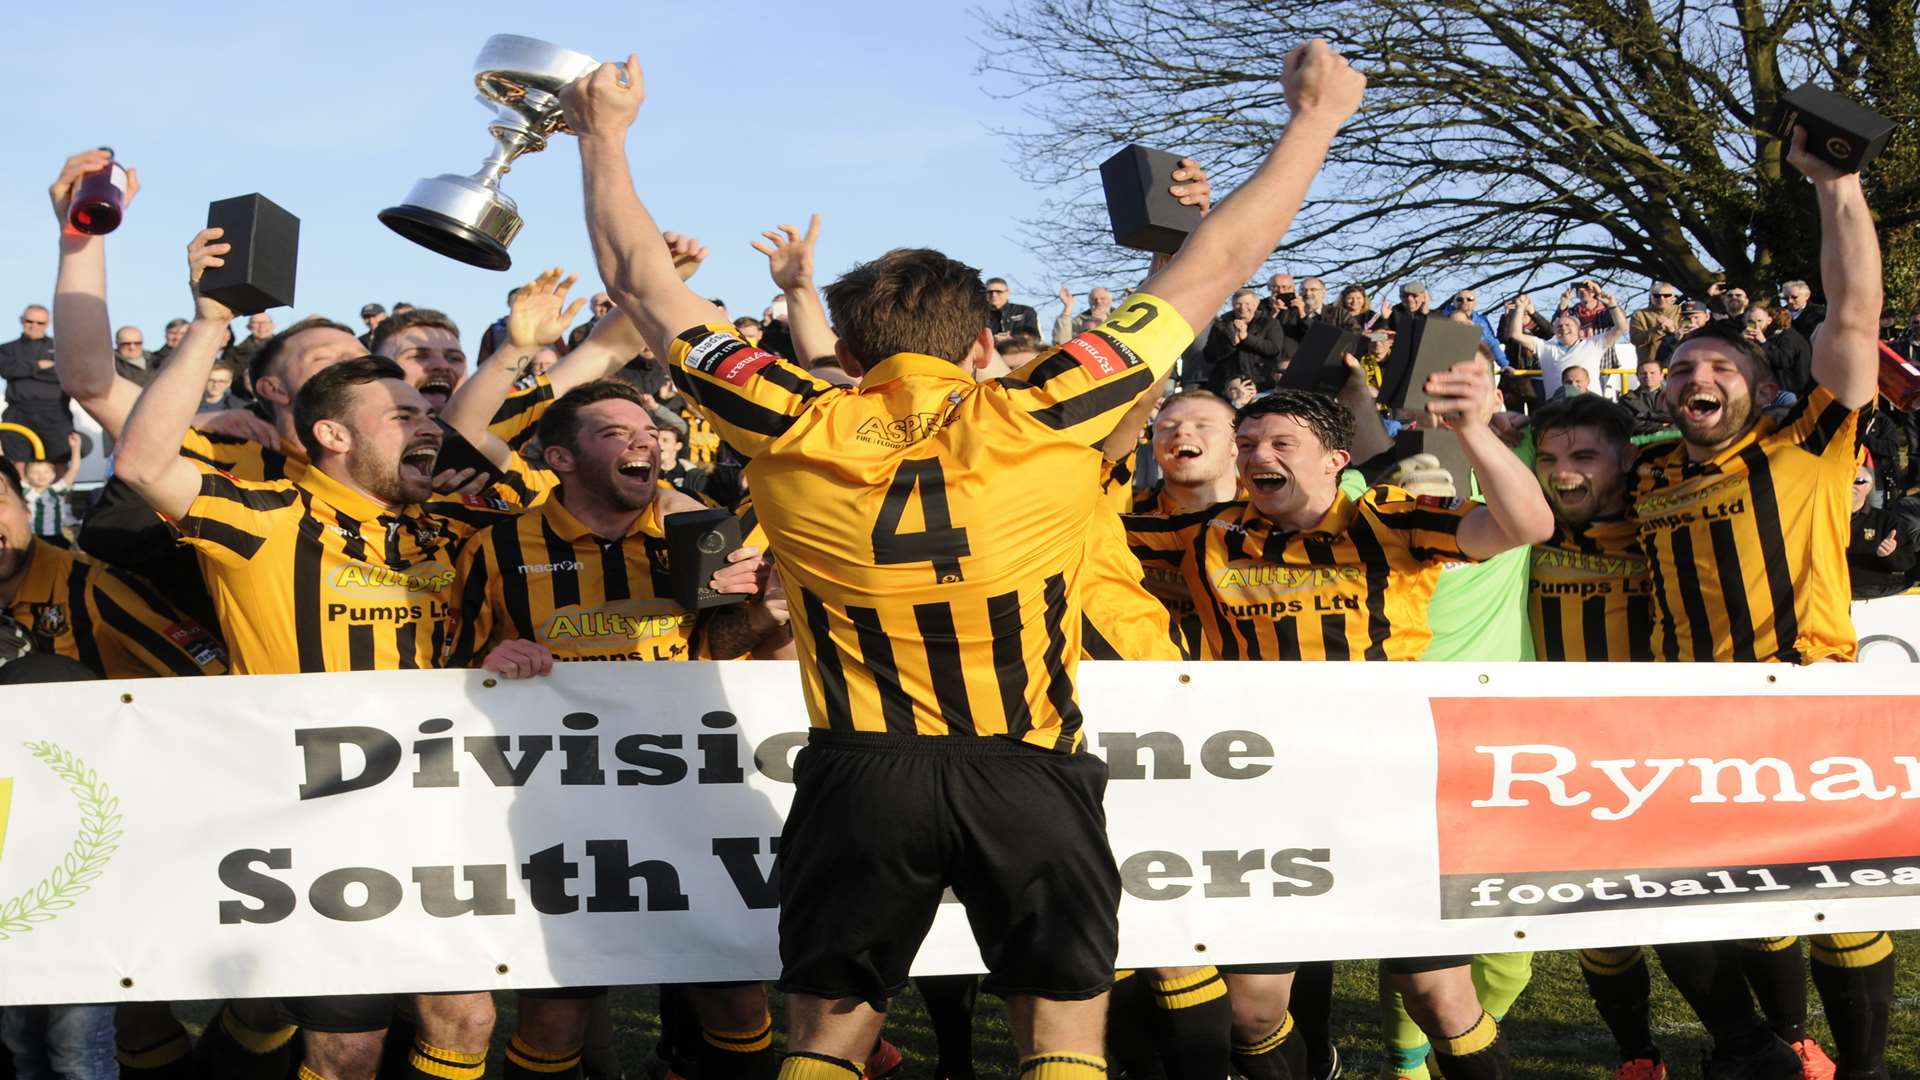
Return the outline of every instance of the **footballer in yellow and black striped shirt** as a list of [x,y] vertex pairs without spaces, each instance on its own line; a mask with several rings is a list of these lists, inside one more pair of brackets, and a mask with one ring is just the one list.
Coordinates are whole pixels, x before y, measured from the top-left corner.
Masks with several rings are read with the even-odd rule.
[[[562,479],[558,494],[531,512],[483,531],[464,547],[459,563],[462,619],[451,649],[450,666],[468,666],[485,659],[487,668],[512,678],[537,673],[558,661],[727,659],[739,657],[785,626],[784,598],[688,613],[674,598],[665,532],[668,514],[706,509],[704,503],[657,483],[660,464],[656,429],[636,387],[621,380],[602,380],[569,391],[540,420],[540,442],[546,463]],[[759,592],[770,575],[755,575],[751,568],[714,586],[722,592]],[[490,655],[503,643],[519,640],[518,655],[495,662]]]
[[1102,1022],[1117,936],[1118,877],[1103,835],[1103,768],[1083,752],[1075,684],[1087,526],[1100,489],[1101,444],[1128,410],[1170,371],[1193,332],[1280,242],[1338,126],[1357,106],[1364,79],[1318,42],[1290,58],[1291,121],[1277,148],[1235,195],[1202,220],[1179,253],[1105,323],[989,385],[970,376],[994,347],[979,272],[929,249],[898,249],[858,266],[825,290],[844,367],[862,372],[858,387],[837,389],[743,341],[712,307],[678,281],[650,213],[634,192],[624,141],[644,95],[638,61],[602,66],[563,93],[568,125],[579,134],[589,230],[606,287],[668,364],[676,384],[745,459],[755,503],[791,604],[805,697],[815,729],[796,766],[795,804],[781,839],[781,979],[796,1021],[782,1080],[856,1077],[949,881],[955,886],[990,969],[987,986],[1016,994],[1016,1032],[1028,1080],[1103,1076]]
[[1530,551],[1530,622],[1537,659],[1585,662],[1651,660],[1655,601],[1648,562],[1642,554],[1626,495],[1631,482],[1633,417],[1621,406],[1592,393],[1555,400],[1534,414],[1529,425],[1535,474],[1556,516],[1554,536]]
[[[181,442],[199,402],[215,346],[232,314],[201,296],[195,320],[172,360],[141,394],[124,427],[116,459],[116,473],[194,547],[220,617],[236,674],[428,668],[438,661],[456,616],[452,545],[463,526],[424,511],[442,434],[420,393],[394,361],[371,356],[329,364],[306,379],[293,403],[294,426],[312,464],[300,481],[244,482],[180,454]],[[421,1038],[414,1049],[414,1068],[431,1074],[478,1080],[491,1030],[491,1003],[485,994],[419,998]],[[339,998],[289,998],[277,1003],[282,1022],[306,1029],[306,1069],[324,1074],[327,1062],[377,1045],[392,1012],[388,997],[358,995]],[[242,1053],[272,1052],[285,1045],[292,1028],[274,1034],[252,1015],[244,1023],[230,1010],[221,1020]],[[204,231],[189,250],[195,277],[220,254]]]
[[[1152,487],[1135,495],[1130,513],[1165,518],[1206,509],[1241,497],[1233,445],[1234,405],[1209,391],[1198,389],[1178,393],[1163,403],[1150,424],[1151,448],[1162,479]],[[1181,567],[1181,553],[1143,544],[1134,544],[1132,550],[1143,566],[1145,587],[1165,605],[1175,633],[1188,655],[1195,659],[1212,659],[1197,606]]]
[[1172,518],[1129,516],[1129,537],[1136,548],[1176,553],[1198,607],[1211,651],[1220,660],[1408,660],[1420,658],[1430,637],[1425,610],[1444,563],[1484,559],[1551,534],[1551,515],[1528,469],[1485,427],[1493,402],[1485,365],[1470,362],[1433,377],[1457,405],[1451,415],[1487,498],[1484,506],[1412,495],[1398,488],[1377,486],[1355,501],[1340,492],[1337,479],[1349,460],[1355,420],[1345,407],[1322,394],[1277,390],[1241,408],[1234,429],[1236,468],[1247,499]]
[[27,633],[35,651],[75,659],[103,678],[214,675],[226,672],[225,653],[218,640],[191,618],[179,613],[142,579],[35,537],[31,529],[19,477],[10,461],[0,455],[0,618],[10,618]]
[[1667,660],[1751,660],[1801,662],[1854,659],[1858,645],[1850,616],[1851,592],[1845,553],[1849,538],[1850,492],[1863,425],[1860,411],[1872,405],[1878,386],[1878,319],[1884,292],[1879,246],[1858,174],[1841,174],[1798,148],[1789,157],[1814,183],[1820,219],[1820,268],[1829,308],[1813,343],[1811,392],[1779,416],[1766,410],[1780,389],[1764,350],[1728,319],[1689,334],[1674,353],[1662,391],[1666,409],[1683,436],[1678,443],[1641,455],[1631,496],[1660,604],[1655,629],[1656,655]]

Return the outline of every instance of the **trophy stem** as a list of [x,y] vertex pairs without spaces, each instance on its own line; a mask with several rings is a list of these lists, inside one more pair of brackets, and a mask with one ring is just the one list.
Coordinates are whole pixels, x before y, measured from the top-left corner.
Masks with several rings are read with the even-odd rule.
[[480,183],[491,188],[497,188],[501,177],[510,172],[514,160],[537,144],[544,144],[544,140],[529,132],[518,131],[497,126],[493,129],[496,139],[495,146],[473,178]]

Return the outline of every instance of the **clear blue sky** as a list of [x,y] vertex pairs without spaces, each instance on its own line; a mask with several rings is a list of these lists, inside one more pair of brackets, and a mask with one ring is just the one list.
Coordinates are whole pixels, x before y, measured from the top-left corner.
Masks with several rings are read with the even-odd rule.
[[609,59],[638,52],[649,95],[629,143],[638,187],[665,228],[694,233],[714,250],[695,286],[755,316],[776,291],[748,243],[763,228],[822,212],[821,278],[895,245],[932,245],[1014,282],[1016,298],[1051,316],[1053,283],[1029,250],[1019,219],[1035,216],[1044,194],[1013,177],[993,128],[1021,124],[1018,102],[997,101],[974,73],[979,26],[961,4],[858,2],[802,5],[724,0],[705,4],[432,2],[249,4],[215,0],[190,6],[121,2],[92,5],[93,40],[75,40],[72,10],[59,5],[12,5],[7,63],[14,117],[0,178],[1,341],[13,337],[22,305],[52,300],[57,231],[44,191],[70,152],[109,144],[145,185],[109,246],[110,307],[115,324],[138,324],[156,348],[167,318],[188,315],[183,251],[213,199],[260,191],[302,221],[297,305],[270,312],[280,324],[313,312],[354,324],[362,303],[406,301],[451,313],[472,352],[485,326],[504,311],[504,292],[550,264],[581,272],[581,296],[597,284],[582,220],[577,153],[570,138],[521,160],[503,184],[527,220],[504,275],[455,264],[397,237],[374,219],[422,176],[475,170],[491,144],[469,77],[484,38],[500,31],[534,36]]

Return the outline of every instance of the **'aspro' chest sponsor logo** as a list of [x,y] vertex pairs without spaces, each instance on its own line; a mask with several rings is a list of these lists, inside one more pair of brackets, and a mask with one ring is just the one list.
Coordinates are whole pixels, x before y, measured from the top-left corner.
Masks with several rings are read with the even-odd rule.
[[855,437],[863,442],[890,448],[901,448],[924,440],[940,430],[943,425],[941,413],[921,412],[890,420],[872,417],[862,422]]

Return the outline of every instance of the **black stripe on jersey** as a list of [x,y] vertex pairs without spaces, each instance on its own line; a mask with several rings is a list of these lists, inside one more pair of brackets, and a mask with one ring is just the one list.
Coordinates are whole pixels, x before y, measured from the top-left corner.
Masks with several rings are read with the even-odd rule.
[[1787,559],[1781,512],[1769,462],[1762,448],[1756,445],[1742,451],[1741,456],[1748,469],[1750,493],[1753,499],[1753,518],[1768,583],[1776,644],[1775,660],[1798,664],[1800,656],[1797,646],[1798,626],[1794,587]]
[[1083,613],[1082,624],[1083,651],[1089,658],[1099,660],[1115,660],[1124,659],[1113,646],[1098,630],[1090,618]]
[[687,389],[693,400],[713,413],[716,418],[734,426],[766,437],[775,438],[785,433],[796,421],[796,417],[772,410],[711,382],[688,380],[694,384]]
[[408,620],[395,627],[395,640],[397,652],[398,667],[403,670],[413,670],[418,668],[417,655],[417,623]]
[[1654,619],[1652,598],[1643,595],[1629,597],[1627,607],[1627,626],[1630,660],[1638,662],[1651,661],[1655,659],[1651,646]]
[[1540,600],[1541,607],[1542,641],[1544,656],[1539,659],[1553,661],[1564,661],[1568,656],[1565,645],[1560,597],[1542,596]]
[[324,562],[324,551],[320,531],[322,526],[312,515],[311,498],[302,492],[305,513],[298,525],[293,554],[293,575],[295,631],[299,671],[305,673],[326,671],[320,591]]
[[1274,627],[1277,647],[1276,660],[1298,660],[1302,657],[1296,616],[1288,615],[1274,619]]
[[470,564],[462,591],[460,610],[461,614],[451,652],[446,655],[445,667],[468,667],[473,665],[476,649],[484,643],[475,640],[476,614],[486,607],[490,556],[492,550],[490,546],[481,549]]
[[265,539],[222,521],[189,515],[179,521],[182,532],[216,544],[229,550],[243,559],[251,560],[264,544]]
[[[526,562],[516,522],[491,529],[493,538],[492,553],[496,560],[495,572],[500,576],[500,588],[508,615],[516,630],[515,636],[536,641],[538,636],[532,615],[529,575],[522,569]],[[475,641],[476,648],[485,643]]]
[[1712,632],[1698,571],[1699,566],[1691,532],[1685,527],[1674,530],[1670,535],[1675,562],[1679,572],[1679,583],[1683,606],[1689,625],[1694,661],[1711,661],[1714,656]]
[[70,567],[67,583],[67,607],[69,614],[71,633],[79,660],[83,665],[103,677],[107,674],[99,651],[91,613],[86,602],[87,566],[77,561]]
[[[1255,623],[1249,619],[1241,619],[1234,622],[1238,633],[1245,645],[1247,660],[1256,661],[1265,659],[1261,650],[1258,629]],[[1293,617],[1286,616],[1290,623]]]
[[958,640],[950,604],[943,602],[934,602],[914,605],[917,628],[925,645],[937,704],[951,735],[973,735],[977,732],[973,724]]
[[227,476],[217,473],[203,473],[201,478],[200,495],[238,503],[255,511],[269,512],[286,508],[296,501],[297,496],[292,490],[265,490],[242,487]]
[[96,591],[96,598],[102,622],[138,644],[176,676],[193,676],[201,674],[200,670],[185,653],[163,634],[141,622],[138,618],[123,609],[104,591]]
[[1581,601],[1581,617],[1585,660],[1595,662],[1613,660],[1610,655],[1606,614],[1607,601],[1604,597],[1594,596]]
[[1709,536],[1715,557],[1716,569],[1727,612],[1734,661],[1755,661],[1755,631],[1733,524],[1730,520],[1715,520],[1709,524]]
[[546,560],[553,568],[545,576],[550,584],[555,610],[580,604],[582,596],[578,564],[572,545],[554,530],[549,519],[544,515],[539,515],[539,522],[546,549]]
[[[665,540],[649,537],[644,539],[644,547],[647,555],[653,594],[658,597],[670,597],[674,595],[674,588],[671,574],[669,570],[668,549]],[[743,526],[743,536],[747,532]]]
[[364,538],[361,533],[362,525],[358,520],[335,509],[334,515],[337,525],[345,531],[342,540],[342,553],[349,559],[370,565],[373,561]]
[[822,686],[822,694],[829,727],[835,730],[852,731],[853,727],[845,674],[837,646],[831,637],[829,615],[822,601],[808,590],[802,589],[802,600],[810,635],[813,640],[815,667]]
[[362,671],[375,670],[375,643],[373,627],[369,625],[350,625],[347,629],[347,639],[349,658],[349,670]]
[[632,594],[627,569],[625,544],[620,542],[603,542],[599,544],[602,586],[605,603],[630,599]]
[[203,454],[189,447],[184,446],[179,451],[180,455],[192,461],[198,462],[217,469],[226,469],[228,464]]
[[882,626],[876,609],[849,605],[845,610],[848,618],[856,630],[863,664],[873,676],[881,706],[883,722],[888,730],[896,734],[911,735],[916,733],[912,701],[901,684],[891,642]]
[[1813,428],[1806,440],[1799,444],[1801,448],[1816,456],[1821,456],[1851,414],[1850,410],[1836,401],[1830,403],[1816,420]]
[[[1208,603],[1206,607],[1218,633],[1221,655],[1217,658],[1224,661],[1236,661],[1240,659],[1238,642],[1229,624],[1225,607],[1211,577],[1203,577],[1203,584],[1208,592]],[[1209,528],[1196,529],[1193,545],[1194,549],[1192,556],[1195,566],[1205,568]]]
[[1322,615],[1320,621],[1324,658],[1329,661],[1346,661],[1351,659],[1350,648],[1346,634],[1346,616],[1336,613]]
[[510,394],[501,404],[491,419],[490,426],[501,424],[516,418],[543,402],[553,400],[554,394],[550,383],[536,383],[534,387],[528,390]]
[[1067,610],[1065,582],[1063,575],[1055,574],[1047,577],[1044,591],[1046,628],[1048,644],[1044,657],[1048,680],[1047,695],[1050,703],[1061,719],[1060,731],[1054,749],[1062,751],[1071,749],[1081,725],[1081,715],[1075,701],[1072,679],[1067,670],[1065,623]]
[[1043,386],[1048,382],[1081,366],[1079,360],[1062,349],[1056,351],[1049,357],[1040,363],[1033,365],[1026,375],[1016,381],[1016,388],[1030,388]]
[[1130,551],[1142,562],[1154,561],[1167,563],[1174,566],[1180,565],[1184,559],[1184,552],[1176,550],[1163,550],[1144,547],[1130,547]]
[[1679,648],[1677,626],[1670,601],[1670,592],[1661,568],[1662,564],[1658,556],[1658,537],[1641,541],[1647,555],[1655,592],[1659,605],[1661,629],[1664,642],[1661,659],[1668,662],[1679,661]]
[[810,401],[824,393],[811,379],[776,362],[762,367],[757,374],[771,383],[799,397],[804,401]]
[[[1319,566],[1335,566],[1335,558],[1332,544],[1323,538],[1306,537],[1302,539],[1302,548],[1309,562]],[[1284,561],[1285,535],[1270,534],[1263,549],[1263,560],[1280,565]]]
[[987,604],[991,631],[993,660],[1008,734],[1019,737],[1031,728],[1031,714],[1026,702],[1027,672],[1023,652],[1020,601],[1017,593],[1011,592],[990,597]]
[[1129,371],[1108,383],[1030,413],[1036,420],[1056,430],[1064,430],[1120,408],[1135,399],[1152,385],[1151,369],[1142,368]]
[[[1601,546],[1588,527],[1576,527],[1565,534],[1579,551],[1590,554],[1603,554]],[[1556,532],[1560,531],[1556,525]]]
[[1363,515],[1355,515],[1347,534],[1364,566],[1367,591],[1365,606],[1368,618],[1368,643],[1362,658],[1369,661],[1383,661],[1387,659],[1385,644],[1392,632],[1391,622],[1386,613],[1386,594],[1391,575],[1391,566],[1384,548],[1374,530],[1374,525]]

